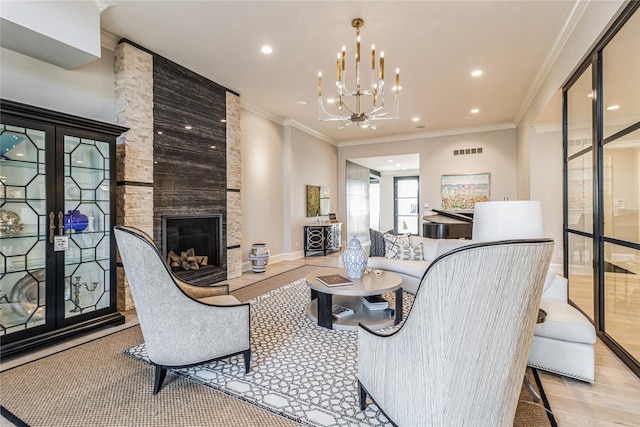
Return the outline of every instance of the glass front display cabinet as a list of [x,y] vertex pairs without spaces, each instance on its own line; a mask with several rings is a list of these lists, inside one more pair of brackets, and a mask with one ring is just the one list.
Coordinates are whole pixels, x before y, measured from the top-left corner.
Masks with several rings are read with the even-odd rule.
[[0,329],[2,356],[19,352],[97,327],[124,323],[124,318],[116,309],[115,244],[112,231],[115,221],[115,141],[126,128],[42,109],[0,99]]

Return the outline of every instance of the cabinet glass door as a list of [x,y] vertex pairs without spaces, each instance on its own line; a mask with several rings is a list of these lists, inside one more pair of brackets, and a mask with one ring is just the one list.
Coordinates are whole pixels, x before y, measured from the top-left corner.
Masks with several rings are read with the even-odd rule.
[[110,204],[110,147],[107,142],[64,134],[63,138],[64,144],[64,212],[63,216],[64,234],[69,237],[68,248],[64,253],[64,313],[65,319],[93,312],[111,306],[110,250]]
[[46,260],[48,225],[46,184],[46,154],[45,150],[46,132],[2,123],[0,127],[0,273],[0,335],[6,335],[44,325],[47,317],[46,278],[45,264]]

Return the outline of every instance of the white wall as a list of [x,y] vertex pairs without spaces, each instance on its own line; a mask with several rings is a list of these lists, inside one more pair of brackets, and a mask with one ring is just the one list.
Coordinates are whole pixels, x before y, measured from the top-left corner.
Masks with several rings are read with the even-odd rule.
[[253,243],[263,243],[267,244],[274,262],[280,260],[284,251],[285,243],[283,237],[283,222],[285,206],[283,205],[284,193],[283,185],[285,164],[284,159],[283,126],[246,110],[241,111],[241,127],[242,185],[241,189],[242,205],[242,232],[241,245],[243,257],[243,270],[249,269],[248,256]]
[[290,127],[291,160],[290,165],[290,180],[284,184],[288,186],[290,193],[290,237],[289,246],[285,248],[291,258],[303,256],[304,240],[303,241],[304,224],[315,221],[315,218],[306,218],[307,207],[306,190],[306,185],[328,186],[330,197],[330,212],[339,212],[337,173],[337,147],[336,147],[294,127]]
[[[491,181],[490,200],[503,200],[505,196],[512,200],[516,200],[516,169],[515,165],[516,153],[515,129],[498,130],[411,140],[345,146],[338,149],[338,186],[341,191],[339,201],[342,208],[344,201],[345,161],[352,158],[373,157],[418,153],[420,157],[420,205],[429,204],[431,208],[441,209],[440,187],[442,174],[482,173],[489,172]],[[454,156],[453,150],[462,148],[482,148],[484,153],[472,155]],[[339,213],[344,217],[344,211]]]
[[530,200],[540,200],[543,212],[545,236],[554,239],[555,243],[554,253],[551,264],[563,265],[563,172],[562,168],[563,162],[562,134],[560,130],[556,130],[544,132],[537,132],[532,127],[530,138],[531,142],[530,153],[531,164],[534,165],[536,173],[532,177],[530,185]]
[[102,58],[73,70],[67,70],[15,52],[4,48],[0,48],[1,77],[0,82],[0,94],[1,98],[114,124],[117,123],[115,112],[115,89],[114,52],[102,48]]

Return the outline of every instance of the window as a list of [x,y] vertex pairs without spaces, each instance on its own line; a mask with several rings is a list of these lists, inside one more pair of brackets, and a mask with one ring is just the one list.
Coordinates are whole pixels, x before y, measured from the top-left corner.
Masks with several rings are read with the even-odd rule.
[[406,177],[394,177],[394,207],[395,227],[398,233],[403,234],[410,233],[408,234],[418,235],[419,223],[419,176],[408,176]]

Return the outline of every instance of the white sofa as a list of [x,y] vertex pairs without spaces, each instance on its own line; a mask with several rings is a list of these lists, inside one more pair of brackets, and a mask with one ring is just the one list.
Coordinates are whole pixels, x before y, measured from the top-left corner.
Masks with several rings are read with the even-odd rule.
[[441,255],[453,249],[474,243],[470,240],[444,239],[434,239],[416,236],[411,236],[411,243],[413,247],[419,244],[423,245],[423,261],[392,259],[381,256],[375,256],[369,257],[367,267],[369,268],[392,272],[402,277],[403,281],[403,289],[408,292],[415,294],[421,281],[423,276],[431,262]]
[[[594,327],[586,317],[568,303],[567,279],[557,275],[555,268],[550,268],[545,281],[540,308],[547,313],[545,321],[536,326],[528,361],[529,366],[587,382],[594,382],[595,363],[593,346],[596,341],[596,332]],[[411,245],[423,244],[423,260],[416,261],[410,260],[391,259],[380,256],[370,256],[368,262],[369,268],[393,272],[403,278],[403,290],[415,294],[428,267],[437,257],[453,249],[473,243],[471,240],[435,239],[411,236]]]
[[568,303],[568,297],[567,278],[555,275],[555,269],[550,268],[543,292],[540,308],[547,313],[546,320],[536,326],[528,361],[529,366],[554,373],[591,383],[595,381],[594,371],[595,367],[594,350],[593,346],[596,342],[596,332],[592,323],[581,313]]

